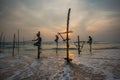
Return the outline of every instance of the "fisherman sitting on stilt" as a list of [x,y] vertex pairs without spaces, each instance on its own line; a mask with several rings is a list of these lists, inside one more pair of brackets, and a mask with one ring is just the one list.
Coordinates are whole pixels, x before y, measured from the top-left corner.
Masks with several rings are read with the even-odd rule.
[[89,40],[86,42],[89,44],[90,48],[89,52],[90,51],[91,53],[92,49],[92,43],[93,41],[91,36],[89,36]]
[[41,48],[41,42],[42,40],[40,36],[40,31],[36,34],[37,38],[37,39],[31,41],[38,41],[34,43],[34,46],[40,46]]
[[36,34],[37,38],[37,39],[31,41],[38,41],[34,43],[35,44],[33,45],[38,47],[38,54],[37,58],[39,59],[40,58],[41,48],[41,42],[42,40],[40,36],[40,31]]

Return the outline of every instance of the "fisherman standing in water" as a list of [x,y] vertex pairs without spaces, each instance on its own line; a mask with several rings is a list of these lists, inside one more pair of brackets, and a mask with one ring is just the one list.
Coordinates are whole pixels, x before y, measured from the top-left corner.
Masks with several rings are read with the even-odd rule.
[[34,46],[38,46],[38,60],[40,57],[41,50],[41,46],[42,38],[40,36],[40,31],[36,34],[37,38],[37,39],[31,41],[38,41],[34,43]]
[[89,40],[86,42],[89,43],[90,47],[90,53],[92,50],[92,43],[93,41],[91,36],[89,36]]

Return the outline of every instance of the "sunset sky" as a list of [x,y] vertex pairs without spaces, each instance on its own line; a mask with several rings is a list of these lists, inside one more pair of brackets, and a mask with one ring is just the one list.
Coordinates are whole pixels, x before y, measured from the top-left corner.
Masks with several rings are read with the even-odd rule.
[[39,31],[41,31],[41,34],[43,41],[52,41],[55,39],[55,35],[57,32],[61,32],[65,31],[66,27],[66,24],[68,9],[71,8],[70,25],[70,30],[72,30],[74,32],[69,36],[73,39],[71,40],[75,40],[77,37],[77,35],[79,35],[81,40],[87,40],[89,35],[90,35],[93,37],[94,41],[109,41],[120,42],[119,36],[120,34],[120,0],[0,0],[0,35],[3,31],[6,37],[7,41],[12,41],[13,35],[15,33],[17,33],[18,28],[20,31],[20,35],[21,41],[24,36],[25,40],[31,40],[35,38],[36,36],[35,34]]

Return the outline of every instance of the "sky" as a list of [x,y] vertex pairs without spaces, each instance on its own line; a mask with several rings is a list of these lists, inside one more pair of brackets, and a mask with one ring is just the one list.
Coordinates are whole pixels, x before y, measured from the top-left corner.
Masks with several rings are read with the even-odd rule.
[[19,28],[20,34],[20,39],[21,41],[24,37],[25,40],[31,40],[36,38],[36,34],[39,30],[41,32],[41,36],[43,41],[54,41],[55,37],[55,36],[58,32],[62,32],[66,31],[67,17],[68,9],[71,8],[70,18],[70,22],[69,26],[71,31],[74,31],[70,35],[71,40],[75,41],[76,40],[78,35],[80,36],[80,40],[87,40],[89,35],[92,36],[94,41],[119,42],[120,42],[119,36],[120,32],[120,0],[0,0],[0,35],[3,31],[5,38],[6,36],[6,41],[12,41],[14,32],[16,35]]

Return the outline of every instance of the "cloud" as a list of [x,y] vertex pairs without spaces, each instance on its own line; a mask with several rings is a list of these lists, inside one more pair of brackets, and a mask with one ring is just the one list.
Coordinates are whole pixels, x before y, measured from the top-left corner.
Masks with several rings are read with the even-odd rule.
[[120,4],[119,6],[120,0],[88,0],[80,1],[82,0],[77,0],[78,5],[77,3],[78,7],[79,6],[83,4],[84,4],[84,9],[92,10],[95,11],[93,10],[102,11],[104,10],[105,11],[118,11],[119,13],[120,9],[119,10],[120,6]]
[[119,18],[113,17],[108,18],[107,16],[102,16],[104,17],[99,17],[99,19],[94,19],[90,20],[86,26],[87,26],[86,30],[90,33],[95,37],[96,37],[96,40],[103,40],[104,39],[106,41],[120,41],[118,39],[119,33],[120,35],[119,29],[120,31],[120,27]]
[[[31,39],[35,34],[38,30],[42,31],[44,39],[48,40],[51,40],[53,39],[55,34],[58,32],[64,31],[66,29],[66,25],[67,15],[68,8],[71,8],[70,23],[70,30],[72,30],[74,32],[72,36],[73,39],[75,39],[76,35],[80,35],[82,39],[86,39],[88,36],[89,35],[93,35],[93,38],[94,36],[96,40],[103,40],[110,35],[114,36],[113,38],[117,40],[118,40],[117,37],[119,33],[118,30],[120,25],[119,23],[120,9],[119,11],[120,4],[119,6],[120,1],[118,0],[102,0],[104,1],[98,0],[28,0],[9,0],[11,1],[0,0],[0,32],[4,31],[5,32],[9,34],[10,32],[11,34],[15,33],[18,28],[21,29],[22,34],[20,35],[24,35],[27,39]],[[51,37],[48,38],[49,34],[51,34]],[[100,36],[104,34],[106,35],[104,36]],[[9,27],[9,31],[8,29]]]

